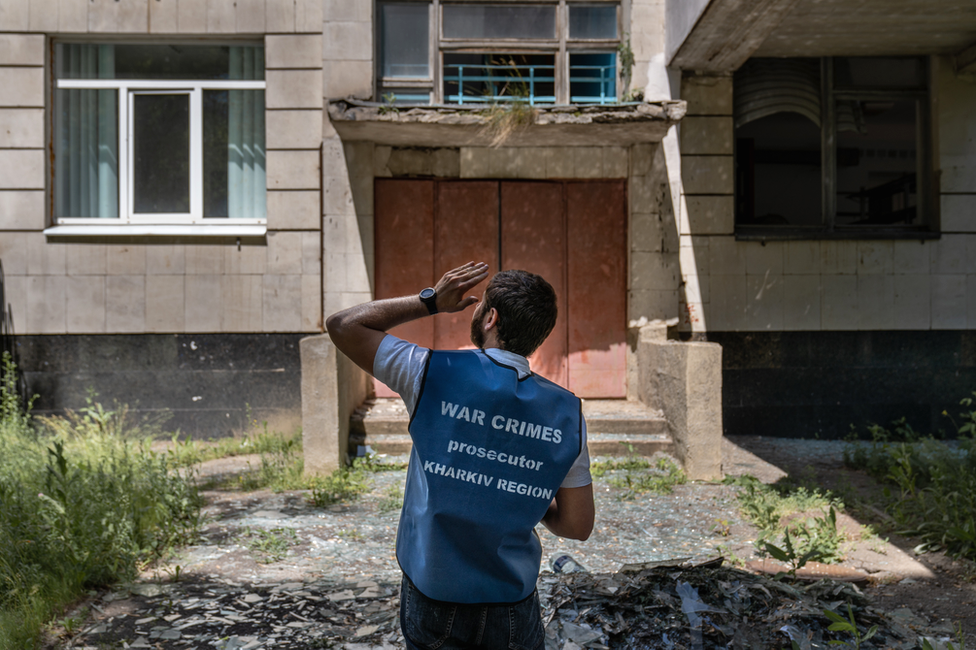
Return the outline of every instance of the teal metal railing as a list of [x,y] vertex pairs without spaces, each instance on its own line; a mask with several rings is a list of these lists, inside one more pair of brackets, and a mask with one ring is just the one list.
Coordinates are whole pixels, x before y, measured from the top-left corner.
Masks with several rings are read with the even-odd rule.
[[[539,94],[540,91],[553,91],[555,84],[554,66],[529,64],[524,65],[498,64],[445,64],[444,76],[445,102],[459,104],[474,103],[527,101],[531,105],[556,103],[556,97],[552,94]],[[616,63],[605,65],[572,65],[570,70],[571,103],[604,104],[617,102],[615,83]]]
[[[615,62],[608,65],[572,65],[570,69],[570,90],[571,94],[570,101],[575,104],[604,104],[617,102],[615,83],[616,67]],[[576,90],[589,91],[598,90],[598,94],[573,94]]]
[[540,86],[555,87],[554,65],[469,64],[445,64],[444,80],[446,89],[456,83],[456,94],[445,94],[445,102],[461,104],[470,103],[528,101],[531,106],[537,103],[555,103],[556,99],[554,95],[541,95],[536,93]]

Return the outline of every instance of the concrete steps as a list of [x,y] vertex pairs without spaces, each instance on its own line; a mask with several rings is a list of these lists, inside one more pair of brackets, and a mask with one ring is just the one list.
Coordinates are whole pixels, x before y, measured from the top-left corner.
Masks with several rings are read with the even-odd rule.
[[[583,400],[583,410],[587,425],[590,456],[605,455],[623,456],[633,453],[643,456],[650,456],[659,451],[672,452],[674,446],[661,410],[650,408],[640,402],[625,400]],[[409,417],[404,404],[397,398],[379,398],[365,401],[351,417],[349,448],[353,454],[359,445],[369,445],[375,453],[394,454],[408,454],[412,445],[407,429]]]

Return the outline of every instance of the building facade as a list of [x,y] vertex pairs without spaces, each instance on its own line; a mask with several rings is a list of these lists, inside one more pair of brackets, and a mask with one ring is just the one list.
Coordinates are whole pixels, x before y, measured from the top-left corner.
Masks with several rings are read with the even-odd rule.
[[[255,418],[287,431],[301,422],[299,339],[322,331],[324,316],[361,301],[419,290],[455,264],[477,257],[497,268],[523,267],[549,276],[561,297],[561,320],[535,368],[587,398],[638,398],[641,362],[633,352],[636,327],[651,321],[671,322],[674,336],[720,342],[724,350],[725,431],[771,435],[844,435],[849,424],[904,415],[923,428],[976,386],[976,181],[973,65],[976,15],[964,2],[945,2],[952,21],[929,25],[927,40],[913,36],[914,17],[936,14],[925,3],[902,1],[873,39],[842,38],[809,0],[765,2],[630,0],[449,2],[445,0],[13,0],[0,8],[0,258],[20,362],[41,413],[83,407],[90,392],[149,411],[169,410],[180,429],[200,437],[227,435]],[[408,326],[400,333],[426,345],[459,345],[465,341],[465,319],[441,317]]]

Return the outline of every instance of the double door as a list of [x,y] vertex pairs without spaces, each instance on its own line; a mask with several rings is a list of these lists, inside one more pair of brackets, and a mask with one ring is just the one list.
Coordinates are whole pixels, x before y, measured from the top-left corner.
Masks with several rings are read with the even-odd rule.
[[[469,261],[487,261],[491,271],[521,269],[544,276],[557,293],[559,314],[553,333],[530,359],[533,371],[573,391],[580,397],[607,398],[626,397],[626,185],[624,181],[484,181],[381,179],[375,180],[375,292],[377,299],[407,295],[434,284],[444,272]],[[413,321],[394,329],[391,333],[422,346],[441,349],[470,348],[470,323],[473,307],[462,312]],[[393,395],[385,386],[377,385],[378,396]],[[484,283],[474,290],[481,296]]]

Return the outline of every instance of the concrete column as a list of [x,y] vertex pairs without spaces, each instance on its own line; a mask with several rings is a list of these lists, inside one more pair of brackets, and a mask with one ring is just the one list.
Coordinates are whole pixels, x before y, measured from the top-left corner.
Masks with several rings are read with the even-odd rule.
[[345,464],[348,450],[349,425],[351,413],[365,400],[372,390],[371,378],[337,349],[327,334],[307,337],[300,341],[300,348],[302,372],[302,413],[304,464],[305,475],[322,475],[330,473]]

